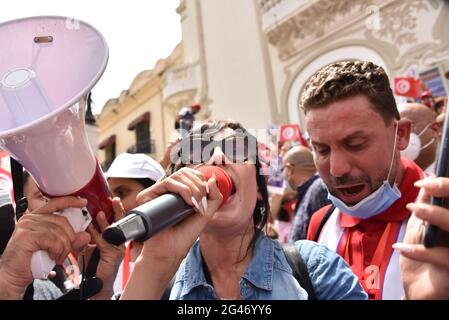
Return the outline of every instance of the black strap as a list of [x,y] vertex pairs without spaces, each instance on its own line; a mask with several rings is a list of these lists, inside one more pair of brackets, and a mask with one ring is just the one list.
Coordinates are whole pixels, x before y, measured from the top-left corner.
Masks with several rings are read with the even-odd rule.
[[87,300],[88,299],[89,299],[101,291],[103,284],[102,280],[98,278],[94,277],[95,278],[90,278],[81,283],[79,286],[83,288],[76,289],[72,289],[57,299],[58,300],[79,300],[81,295],[80,291],[82,291],[83,299]]
[[28,205],[26,198],[24,198],[23,181],[23,168],[21,164],[12,157],[10,157],[11,170],[11,174],[13,182],[13,186],[14,198],[16,205],[16,219],[19,220],[20,218],[27,209]]
[[87,278],[92,278],[96,276],[96,272],[97,268],[100,258],[100,250],[96,247],[93,252],[89,261],[86,269],[85,276]]
[[326,213],[320,222],[320,223],[314,236],[313,241],[318,242],[319,237],[324,226],[328,220],[335,209],[336,207],[332,204],[326,212]]
[[283,244],[282,246],[286,259],[293,271],[293,275],[303,289],[305,289],[308,294],[308,300],[317,300],[316,294],[309,275],[306,264],[302,258],[298,250],[294,244]]
[[72,289],[59,298],[57,300],[80,300],[81,298],[84,300],[90,299],[93,296],[100,292],[103,286],[102,280],[96,277],[96,272],[97,268],[100,258],[100,252],[98,248],[95,248],[92,254],[88,264],[84,273],[84,278],[80,285],[80,288],[76,288]]

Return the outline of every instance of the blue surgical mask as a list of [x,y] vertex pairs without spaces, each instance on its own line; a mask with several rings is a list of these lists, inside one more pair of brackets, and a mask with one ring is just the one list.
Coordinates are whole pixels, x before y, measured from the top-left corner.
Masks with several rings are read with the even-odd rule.
[[353,206],[349,206],[339,199],[328,192],[328,199],[341,211],[356,218],[367,219],[387,210],[389,207],[401,197],[401,193],[395,183],[393,187],[389,184],[389,180],[394,160],[398,129],[398,124],[397,124],[392,157],[389,171],[387,176],[382,185],[374,192]]

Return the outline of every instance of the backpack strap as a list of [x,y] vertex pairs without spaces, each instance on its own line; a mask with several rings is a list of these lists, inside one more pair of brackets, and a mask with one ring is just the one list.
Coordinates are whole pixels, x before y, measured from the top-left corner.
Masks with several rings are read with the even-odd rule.
[[322,219],[319,224],[316,232],[313,238],[313,241],[318,242],[319,237],[324,226],[332,214],[336,207],[332,204],[328,209]]
[[316,294],[311,281],[307,268],[306,264],[300,255],[298,250],[294,244],[282,244],[282,248],[284,252],[286,259],[293,271],[293,275],[303,289],[305,289],[308,294],[308,300],[317,300]]

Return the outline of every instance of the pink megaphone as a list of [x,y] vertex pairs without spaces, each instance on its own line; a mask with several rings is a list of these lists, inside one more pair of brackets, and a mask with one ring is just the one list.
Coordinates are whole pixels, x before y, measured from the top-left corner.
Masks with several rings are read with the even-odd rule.
[[110,200],[111,194],[98,162],[90,147],[84,127],[85,109],[88,94],[104,72],[108,59],[108,49],[105,40],[98,31],[86,23],[63,17],[33,17],[0,23],[0,92],[0,148],[5,150],[31,173],[43,193],[49,197],[56,197],[70,195],[85,197],[88,201],[87,208],[93,220],[99,211],[104,211],[110,223],[113,217]]

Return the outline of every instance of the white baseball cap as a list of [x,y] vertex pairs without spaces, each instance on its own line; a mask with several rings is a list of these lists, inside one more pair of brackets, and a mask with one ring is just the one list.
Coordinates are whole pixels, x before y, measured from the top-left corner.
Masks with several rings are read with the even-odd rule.
[[147,178],[157,182],[160,179],[165,176],[164,170],[160,164],[157,161],[146,155],[141,153],[137,154],[122,153],[116,157],[112,163],[109,169],[105,174],[105,178]]

